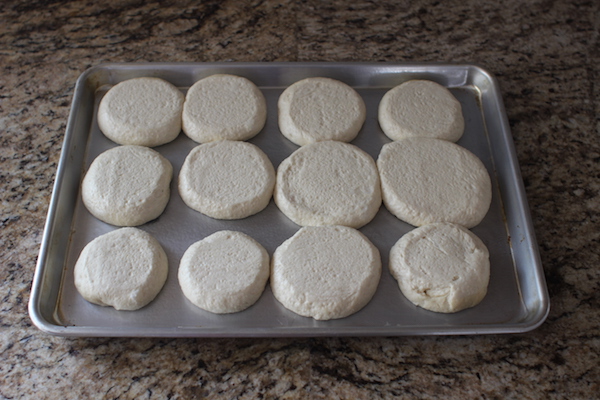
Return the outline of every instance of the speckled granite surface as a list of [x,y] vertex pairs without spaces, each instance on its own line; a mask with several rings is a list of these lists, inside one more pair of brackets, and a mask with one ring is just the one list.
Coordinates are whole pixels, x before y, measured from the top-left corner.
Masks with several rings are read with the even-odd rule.
[[[141,2],[24,1],[6,0],[0,7],[0,190],[2,209],[0,224],[0,398],[182,398],[303,398],[598,399],[600,376],[600,297],[599,282],[600,146],[599,3],[595,1],[381,1],[377,2],[263,1],[207,1],[198,6],[190,1]],[[553,306],[545,325],[527,334],[462,337],[340,338],[296,339],[68,339],[46,335],[32,326],[27,311],[30,287],[76,78],[89,66],[116,61],[435,61],[477,63],[498,76],[520,162]]]

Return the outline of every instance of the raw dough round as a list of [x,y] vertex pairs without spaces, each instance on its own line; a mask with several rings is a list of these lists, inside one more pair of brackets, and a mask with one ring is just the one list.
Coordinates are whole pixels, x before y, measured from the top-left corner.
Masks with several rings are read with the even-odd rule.
[[275,298],[286,308],[300,315],[320,320],[326,320],[346,317],[360,310],[369,302],[376,291],[381,274],[381,261],[379,251],[368,239],[357,230],[342,226],[302,227],[297,233],[277,248],[273,255],[270,284]]
[[478,224],[485,216],[490,206],[492,195],[490,176],[482,162],[473,154],[461,146],[445,140],[415,137],[404,139],[384,145],[377,161],[381,179],[383,201],[388,210],[400,219],[413,225],[419,226],[435,222],[453,222],[469,228]]
[[477,305],[486,296],[490,272],[489,252],[484,243],[475,235],[465,228],[455,224],[445,223],[434,223],[415,229],[404,235],[390,250],[390,270],[405,297],[416,305],[428,310],[445,313],[453,313]]
[[278,101],[279,119],[279,126],[283,135],[294,143],[301,146],[319,141],[334,140],[349,142],[355,138],[363,125],[366,115],[366,110],[364,102],[360,95],[351,87],[340,81],[328,78],[317,77],[303,79],[289,86],[281,95]]
[[158,146],[172,141],[178,136],[181,130],[181,118],[184,100],[184,95],[179,89],[167,81],[157,78],[142,77],[124,81],[111,88],[101,100],[98,110],[98,124],[103,134],[116,143],[124,145]]
[[277,177],[274,194],[274,200],[281,211],[296,224],[306,226],[331,225],[341,225],[358,228],[370,222],[378,211],[381,204],[381,194],[379,177],[376,165],[370,155],[353,145],[337,141],[323,141],[306,145],[298,149],[281,163],[277,171]]
[[264,127],[267,112],[266,101],[262,93],[253,82],[245,78],[237,76],[224,74],[216,74],[197,81],[188,91],[185,100],[182,119],[184,133],[193,140],[199,143],[203,143],[221,140],[246,140],[256,135]]
[[179,283],[184,294],[192,303],[198,307],[213,313],[232,313],[241,311],[249,307],[258,300],[264,289],[269,276],[269,256],[267,252],[260,244],[250,237],[240,232],[228,231],[220,231],[209,236],[204,239],[193,244],[186,250],[181,260],[178,275]]
[[265,208],[271,199],[275,182],[275,169],[266,154],[256,146],[248,142],[236,141],[218,141],[197,146],[187,155],[179,176],[179,192],[185,203],[191,208],[215,219],[240,219],[257,213]]
[[102,153],[93,161],[82,183],[82,199],[87,209],[97,218],[107,223],[118,226],[135,226],[143,224],[158,217],[164,210],[169,200],[170,194],[170,183],[173,171],[170,162],[159,153],[147,147],[139,146],[118,146]]
[[397,140],[408,137],[429,137],[447,140],[455,142],[464,134],[464,121],[461,104],[451,93],[448,89],[434,82],[425,80],[411,80],[393,88],[384,95],[379,105],[379,123],[385,134],[392,140]]
[[86,245],[82,251],[75,265],[74,274],[75,285],[80,294],[89,302],[103,306],[111,306],[118,310],[136,310],[145,306],[155,298],[162,288],[167,278],[168,272],[168,263],[166,254],[157,240],[148,233],[137,228],[121,228],[96,238]]

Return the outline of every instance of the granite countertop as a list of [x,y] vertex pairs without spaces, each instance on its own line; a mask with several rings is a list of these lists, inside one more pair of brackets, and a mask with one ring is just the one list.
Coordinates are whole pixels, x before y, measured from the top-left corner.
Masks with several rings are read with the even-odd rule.
[[[599,3],[594,1],[392,1],[367,2],[271,1],[163,1],[53,2],[6,0],[0,8],[0,182],[2,206],[0,225],[0,398],[291,398],[592,399],[600,393],[599,239],[600,189]],[[239,339],[65,338],[47,335],[33,326],[27,312],[31,284],[76,79],[86,69],[101,63],[137,61],[391,61],[474,63],[492,72],[499,81],[518,155],[550,295],[551,311],[544,325],[529,333],[503,335],[428,337]]]

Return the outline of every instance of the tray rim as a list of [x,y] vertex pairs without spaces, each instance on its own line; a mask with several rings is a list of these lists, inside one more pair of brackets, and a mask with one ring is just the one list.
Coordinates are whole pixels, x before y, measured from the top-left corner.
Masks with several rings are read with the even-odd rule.
[[[29,315],[34,325],[44,332],[54,335],[70,337],[313,337],[336,336],[399,336],[466,335],[509,333],[521,333],[533,330],[543,324],[549,314],[550,306],[549,296],[536,238],[514,145],[497,79],[487,71],[476,64],[455,63],[423,63],[413,62],[391,63],[360,61],[362,62],[140,62],[102,63],[87,69],[77,79],[54,183],[33,280],[28,308]],[[156,327],[145,330],[143,336],[136,332],[139,328],[131,327],[117,330],[107,327],[65,326],[57,324],[43,315],[40,308],[40,303],[44,288],[45,262],[50,255],[49,250],[55,228],[57,216],[56,212],[69,156],[70,145],[76,134],[74,127],[82,106],[78,101],[87,89],[88,80],[97,72],[108,71],[112,68],[135,70],[169,70],[175,68],[187,68],[195,66],[205,69],[209,67],[241,69],[262,67],[333,68],[341,66],[358,67],[380,67],[386,69],[398,68],[400,73],[407,73],[406,68],[411,68],[416,72],[430,72],[432,68],[446,68],[474,70],[489,81],[497,103],[493,105],[499,117],[501,131],[506,132],[503,143],[510,166],[509,170],[512,187],[525,212],[521,217],[521,227],[528,235],[535,279],[532,283],[540,294],[539,304],[532,317],[523,322],[452,327],[445,326],[439,330],[421,331],[418,327],[402,326],[400,331],[393,327],[378,327],[378,331],[374,332],[372,327],[344,327],[342,332],[332,332],[321,327],[304,327],[246,328],[231,332],[225,332],[223,327],[204,328],[200,331],[191,328],[169,327]],[[69,225],[69,237],[72,233]]]

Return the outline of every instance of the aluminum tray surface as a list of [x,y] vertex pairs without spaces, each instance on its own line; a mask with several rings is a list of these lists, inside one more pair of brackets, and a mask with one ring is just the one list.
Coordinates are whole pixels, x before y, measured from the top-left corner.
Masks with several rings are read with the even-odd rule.
[[[84,72],[77,82],[32,289],[29,311],[34,324],[45,332],[65,336],[252,337],[309,336],[440,335],[524,332],[535,328],[543,322],[549,310],[548,295],[510,132],[496,81],[488,72],[472,65],[360,63],[145,63],[100,65]],[[389,250],[402,235],[415,228],[397,219],[382,206],[373,221],[360,229],[379,249],[382,257],[383,272],[377,291],[370,303],[356,314],[339,320],[318,321],[291,313],[275,300],[268,285],[259,301],[247,310],[235,314],[215,315],[193,306],[181,293],[177,279],[178,262],[189,245],[219,230],[238,230],[250,235],[263,245],[271,256],[277,246],[300,229],[279,211],[273,201],[262,212],[242,220],[226,221],[211,219],[186,207],[177,192],[177,176],[187,153],[197,145],[182,133],[174,142],[154,148],[173,163],[174,171],[170,200],[165,211],[159,218],[139,227],[157,238],[167,253],[170,271],[164,288],[152,303],[139,311],[120,311],[87,303],[76,291],[73,281],[73,268],[80,252],[92,239],[115,228],[96,219],[81,205],[80,182],[91,161],[102,152],[117,145],[101,134],[96,121],[96,112],[100,100],[109,88],[123,80],[144,76],[160,77],[179,87],[184,92],[197,80],[215,73],[235,74],[251,79],[262,91],[267,99],[268,115],[264,130],[250,140],[267,154],[275,167],[298,147],[281,135],[277,121],[277,99],[287,86],[306,77],[323,76],[340,80],[355,88],[367,105],[366,122],[353,143],[376,159],[382,146],[389,141],[378,125],[377,110],[380,99],[387,90],[409,79],[429,79],[448,87],[462,104],[466,128],[458,144],[473,152],[482,160],[493,180],[493,199],[487,217],[471,230],[482,239],[490,250],[491,274],[487,297],[476,307],[452,314],[434,313],[414,306],[404,298],[387,267]]]

